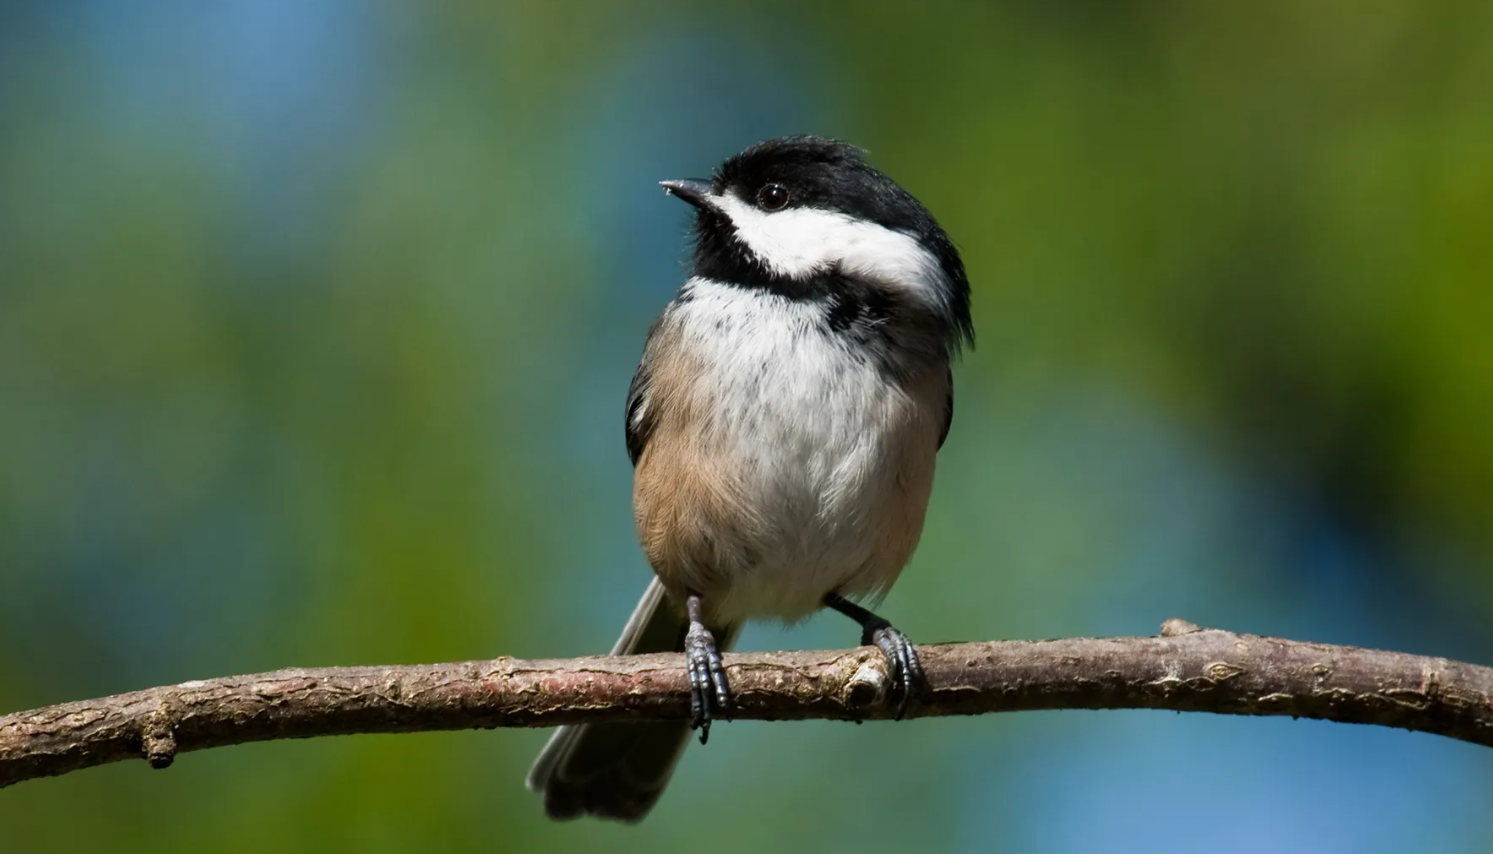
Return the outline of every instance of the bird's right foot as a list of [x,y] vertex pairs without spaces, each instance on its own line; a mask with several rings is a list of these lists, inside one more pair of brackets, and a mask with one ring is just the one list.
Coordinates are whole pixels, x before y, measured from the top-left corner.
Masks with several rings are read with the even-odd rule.
[[686,634],[684,646],[691,693],[691,729],[699,729],[701,745],[707,743],[711,722],[717,718],[730,720],[732,705],[724,663],[712,634],[700,620],[699,600],[697,596],[689,596],[690,625]]

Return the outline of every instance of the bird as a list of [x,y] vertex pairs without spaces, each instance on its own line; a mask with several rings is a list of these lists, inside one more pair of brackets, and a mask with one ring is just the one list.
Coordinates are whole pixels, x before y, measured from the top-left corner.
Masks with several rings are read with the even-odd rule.
[[633,823],[643,819],[659,799],[694,729],[705,743],[713,720],[729,719],[733,702],[721,652],[732,645],[747,620],[776,619],[790,625],[825,607],[853,619],[886,659],[900,716],[924,683],[923,667],[909,638],[861,603],[877,604],[910,560],[922,533],[938,453],[948,435],[955,407],[951,364],[974,340],[969,281],[959,252],[939,223],[913,195],[868,163],[865,151],[838,139],[801,134],[758,142],[724,161],[709,179],[661,180],[664,191],[694,207],[692,270],[651,327],[625,399],[625,448],[634,467],[633,508],[639,541],[655,574],[611,654],[684,652],[691,690],[690,721],[569,725],[558,728],[530,769],[527,786],[543,794],[545,811],[553,820],[587,816]]

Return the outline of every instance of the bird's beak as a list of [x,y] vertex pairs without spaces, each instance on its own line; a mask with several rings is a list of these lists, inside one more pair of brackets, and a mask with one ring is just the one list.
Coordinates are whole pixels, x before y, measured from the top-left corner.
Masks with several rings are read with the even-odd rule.
[[675,196],[697,208],[708,209],[710,206],[707,200],[712,192],[712,185],[709,181],[697,179],[662,180],[660,184],[668,194]]

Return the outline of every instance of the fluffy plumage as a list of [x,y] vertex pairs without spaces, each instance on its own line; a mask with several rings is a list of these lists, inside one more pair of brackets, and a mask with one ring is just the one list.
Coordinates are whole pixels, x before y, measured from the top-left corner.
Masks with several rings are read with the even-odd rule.
[[[668,182],[665,186],[698,209],[693,274],[653,325],[626,400],[627,451],[635,466],[634,506],[640,540],[658,578],[643,597],[614,653],[683,649],[685,596],[698,596],[704,620],[723,649],[748,618],[796,620],[824,606],[826,594],[877,597],[893,583],[917,545],[933,480],[934,458],[948,431],[953,405],[950,359],[973,338],[967,279],[956,249],[926,209],[897,184],[867,164],[858,149],[835,141],[807,136],[770,140],[727,160],[710,181]],[[531,771],[529,786],[545,791],[547,809],[555,818],[589,814],[625,820],[640,820],[659,796],[689,732],[681,725],[561,727]]]
[[[651,422],[651,434],[636,467],[634,505],[645,554],[671,594],[698,593],[717,623],[769,617],[793,621],[821,608],[824,593],[877,594],[891,586],[919,538],[948,396],[947,366],[933,358],[907,359],[891,377],[877,360],[862,357],[854,339],[825,322],[831,307],[822,301],[795,300],[695,278],[685,287],[689,298],[670,305],[652,336],[645,356],[650,380],[637,413]],[[881,333],[894,337],[902,331],[889,321]]]

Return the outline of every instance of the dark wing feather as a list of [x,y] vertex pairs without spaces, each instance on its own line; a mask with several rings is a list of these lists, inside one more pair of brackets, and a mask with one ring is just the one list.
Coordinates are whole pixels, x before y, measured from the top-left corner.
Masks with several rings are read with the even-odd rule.
[[631,462],[635,467],[653,430],[654,422],[653,414],[648,404],[650,377],[649,364],[646,355],[635,370],[628,390],[625,422],[627,451]]
[[656,418],[651,399],[651,353],[653,342],[667,314],[667,309],[650,326],[645,341],[643,356],[632,377],[627,395],[625,424],[626,446],[630,460],[635,467],[655,427]]
[[948,389],[944,414],[944,418],[938,442],[939,450],[942,447],[950,431],[954,410],[954,390],[951,367],[947,375],[947,385]]

